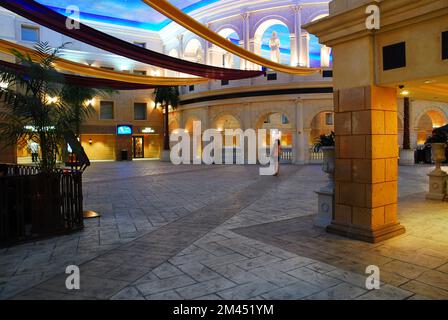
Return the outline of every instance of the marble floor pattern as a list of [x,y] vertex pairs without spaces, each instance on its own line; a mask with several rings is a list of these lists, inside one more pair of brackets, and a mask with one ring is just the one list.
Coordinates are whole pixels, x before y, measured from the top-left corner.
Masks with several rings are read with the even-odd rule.
[[[86,173],[84,179],[85,208],[102,212],[101,219],[87,220],[85,230],[76,234],[0,249],[0,299],[285,299],[448,299],[448,202],[425,201],[424,194],[427,186],[426,175],[431,167],[400,167],[399,213],[401,222],[408,229],[406,234],[379,244],[368,244],[331,235],[312,226],[312,217],[317,205],[314,191],[326,184],[326,178],[318,166],[283,166],[281,178],[259,177],[257,166],[176,166],[155,161],[141,161],[129,163],[95,163]],[[81,272],[81,291],[70,291],[65,288],[65,267],[71,264],[79,265]],[[380,290],[368,291],[365,286],[367,265],[380,266],[382,285]]]

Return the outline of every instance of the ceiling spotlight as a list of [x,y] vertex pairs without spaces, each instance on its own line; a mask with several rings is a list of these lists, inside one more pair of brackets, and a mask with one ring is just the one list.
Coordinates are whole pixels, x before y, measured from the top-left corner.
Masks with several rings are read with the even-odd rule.
[[434,80],[428,80],[424,81],[424,84],[431,84],[437,82]]

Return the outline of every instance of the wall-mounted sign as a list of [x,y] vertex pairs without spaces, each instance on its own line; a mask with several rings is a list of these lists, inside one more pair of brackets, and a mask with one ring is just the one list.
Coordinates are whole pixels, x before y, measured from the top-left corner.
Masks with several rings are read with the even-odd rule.
[[140,131],[143,133],[149,134],[152,133],[155,133],[155,130],[150,127],[147,127],[143,129]]
[[132,135],[133,131],[132,128],[132,126],[128,125],[118,125],[117,128],[117,135]]

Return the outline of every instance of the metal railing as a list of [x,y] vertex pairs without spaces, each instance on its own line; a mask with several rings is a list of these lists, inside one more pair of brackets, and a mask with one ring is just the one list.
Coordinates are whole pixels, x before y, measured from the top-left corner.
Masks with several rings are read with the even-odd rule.
[[83,204],[82,181],[82,172],[67,170],[62,170],[49,174],[40,173],[38,167],[0,164],[0,245],[8,245],[12,243],[42,238],[50,236],[70,233],[83,228]]

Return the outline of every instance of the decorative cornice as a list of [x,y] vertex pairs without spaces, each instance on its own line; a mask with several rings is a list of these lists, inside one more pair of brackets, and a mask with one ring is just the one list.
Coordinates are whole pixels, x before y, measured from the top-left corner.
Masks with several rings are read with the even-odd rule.
[[[382,33],[386,32],[438,17],[448,14],[448,0],[422,0],[409,2],[409,0],[384,0],[380,2],[372,0],[360,6],[355,7],[342,12],[331,15],[303,26],[308,32],[317,36],[320,42],[328,46],[333,46],[336,44],[368,35]],[[380,7],[381,17],[381,26],[380,30],[368,30],[365,25],[367,15],[365,11],[368,5],[376,5]]]

